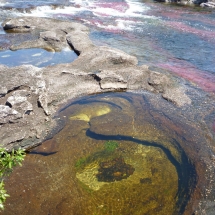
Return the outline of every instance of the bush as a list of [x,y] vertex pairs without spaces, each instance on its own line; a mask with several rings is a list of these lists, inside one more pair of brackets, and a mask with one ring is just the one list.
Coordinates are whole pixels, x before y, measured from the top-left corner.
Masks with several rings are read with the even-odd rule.
[[17,151],[13,150],[10,153],[5,150],[7,149],[0,148],[0,209],[4,209],[4,202],[5,202],[7,197],[9,197],[9,196],[6,192],[5,188],[4,187],[4,178],[9,175],[12,171],[12,168],[16,166],[16,165],[20,165],[20,167],[23,160],[24,160],[25,154],[24,150],[20,149],[16,150]]

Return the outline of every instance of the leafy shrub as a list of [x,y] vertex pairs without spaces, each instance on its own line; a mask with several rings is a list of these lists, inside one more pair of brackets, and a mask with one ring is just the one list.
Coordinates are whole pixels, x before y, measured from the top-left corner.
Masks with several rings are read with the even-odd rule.
[[0,209],[4,209],[4,202],[5,202],[7,197],[9,197],[9,196],[6,192],[5,188],[4,187],[4,183],[3,181],[5,177],[9,175],[12,171],[12,168],[16,166],[16,165],[20,165],[20,167],[23,160],[24,160],[25,154],[24,150],[20,149],[16,150],[17,151],[13,150],[10,153],[5,150],[7,149],[0,148]]

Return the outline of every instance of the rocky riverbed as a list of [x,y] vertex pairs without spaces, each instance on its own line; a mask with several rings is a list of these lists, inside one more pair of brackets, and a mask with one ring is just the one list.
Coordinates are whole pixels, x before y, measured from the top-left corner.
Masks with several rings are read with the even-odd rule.
[[[27,150],[41,143],[46,139],[52,137],[59,127],[58,114],[59,109],[70,103],[73,99],[83,96],[108,92],[123,91],[144,94],[144,99],[134,99],[133,103],[137,102],[140,110],[147,110],[146,117],[139,118],[139,128],[140,138],[156,141],[161,140],[162,134],[171,130],[172,139],[176,137],[181,146],[175,150],[170,149],[171,153],[182,148],[195,168],[198,180],[186,208],[185,214],[201,214],[205,210],[210,214],[214,206],[214,159],[215,144],[213,127],[214,111],[214,98],[212,94],[205,93],[192,84],[187,85],[187,81],[173,75],[167,71],[159,72],[151,70],[147,65],[139,66],[136,58],[116,49],[104,46],[95,46],[89,38],[89,29],[81,24],[45,18],[21,17],[14,19],[6,20],[3,24],[3,28],[10,33],[18,35],[9,46],[11,50],[41,48],[51,51],[60,51],[67,47],[74,51],[79,56],[74,62],[40,68],[29,65],[25,65],[14,67],[0,66],[0,133],[2,147],[9,149],[22,147]],[[103,124],[94,116],[101,116],[96,113],[77,115],[71,116],[71,120],[82,117],[84,122],[90,123],[90,131],[104,135],[133,135],[135,123],[131,123],[132,117],[127,121],[125,114],[122,110],[116,119],[116,116],[107,117]],[[160,132],[155,133],[155,128],[151,125],[142,133],[141,119],[146,119],[150,117],[150,124],[158,123]],[[33,34],[23,41],[19,41],[20,34]],[[111,120],[116,124],[115,129],[109,129]],[[112,104],[119,102],[120,95],[117,100],[111,99]],[[129,128],[120,129],[127,124]],[[141,179],[141,183],[145,184],[145,179]],[[135,114],[138,120],[138,109]],[[71,121],[72,126],[77,125]],[[104,113],[110,113],[109,109]],[[131,103],[129,107],[132,111]],[[151,182],[147,179],[147,183]]]

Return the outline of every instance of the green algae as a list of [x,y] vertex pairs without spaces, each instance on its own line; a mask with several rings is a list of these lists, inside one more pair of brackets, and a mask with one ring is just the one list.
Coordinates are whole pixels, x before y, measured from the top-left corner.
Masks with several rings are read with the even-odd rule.
[[75,167],[78,169],[84,166],[87,160],[86,158],[81,158],[78,160],[77,161],[75,164]]
[[97,151],[93,154],[90,155],[86,157],[82,157],[77,160],[75,164],[75,168],[78,169],[82,169],[89,163],[93,161],[94,161],[100,157],[106,158],[104,159],[110,158],[114,159],[117,155],[114,154],[114,152],[119,146],[119,144],[115,141],[106,141],[104,144],[104,149]]
[[105,149],[107,152],[111,152],[115,151],[115,148],[116,150],[119,146],[119,144],[117,142],[113,141],[106,141],[104,145]]

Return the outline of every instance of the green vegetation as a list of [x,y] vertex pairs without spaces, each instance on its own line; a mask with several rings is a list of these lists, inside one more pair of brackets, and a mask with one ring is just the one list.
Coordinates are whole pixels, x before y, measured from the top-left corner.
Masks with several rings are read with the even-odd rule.
[[117,142],[113,141],[107,141],[107,143],[106,141],[104,145],[105,147],[105,151],[110,152],[111,152],[115,151],[116,147],[117,149],[119,145]]
[[75,164],[75,166],[78,170],[79,169],[85,164],[87,159],[85,158],[81,158],[78,160],[77,161]]
[[90,194],[91,193],[93,193],[93,190],[89,188],[89,186],[84,184],[84,183],[79,180],[78,182],[81,188],[86,191],[86,192]]
[[82,157],[77,160],[75,164],[75,167],[77,171],[84,168],[86,165],[90,163],[101,159],[102,158],[104,159],[105,157],[112,158],[109,156],[112,156],[114,151],[119,147],[119,144],[117,142],[113,141],[106,141],[104,144],[104,149],[100,151],[98,151],[92,154],[85,157]]
[[12,171],[12,168],[16,166],[16,165],[20,165],[20,167],[23,160],[24,160],[25,154],[24,150],[20,149],[16,150],[17,151],[12,150],[10,153],[5,150],[7,149],[0,148],[0,209],[4,209],[4,202],[5,202],[7,197],[9,197],[9,196],[6,192],[5,188],[4,187],[4,183],[3,181],[5,177],[9,175]]

